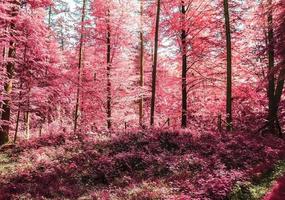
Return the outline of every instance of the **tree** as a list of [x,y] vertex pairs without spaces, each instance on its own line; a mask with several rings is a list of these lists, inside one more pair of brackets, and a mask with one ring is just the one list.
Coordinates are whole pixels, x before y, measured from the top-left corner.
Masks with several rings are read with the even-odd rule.
[[74,33],[74,26],[72,29],[71,23],[74,23],[70,20],[74,20],[74,18],[71,14],[71,12],[70,8],[68,4],[65,0],[53,0],[53,4],[48,7],[48,20],[47,22],[50,28],[53,32],[50,33],[54,35],[52,36],[55,37],[60,45],[62,51],[70,47],[72,47],[72,44],[73,40],[71,40],[72,33]]
[[77,81],[78,81],[77,89],[76,100],[74,124],[74,132],[76,132],[77,131],[78,121],[80,110],[80,98],[81,92],[80,88],[82,87],[82,76],[83,58],[83,51],[84,45],[83,41],[84,37],[83,33],[84,29],[84,24],[86,12],[86,0],[83,0],[82,5],[81,25],[80,39],[79,43],[79,47],[78,66],[78,77]]
[[3,109],[1,119],[4,122],[1,127],[0,132],[0,145],[2,145],[8,142],[9,138],[10,121],[11,111],[11,95],[13,84],[13,79],[15,63],[16,53],[16,43],[13,38],[14,33],[13,32],[15,29],[15,19],[19,12],[20,0],[13,0],[11,3],[11,9],[9,12],[12,19],[9,25],[10,34],[10,38],[8,50],[8,59],[6,66],[7,76],[8,80],[5,84],[4,86],[6,94],[7,95],[5,100],[4,101],[2,109]]
[[110,11],[108,8],[107,15],[107,51],[107,125],[108,129],[111,129],[112,125],[111,119],[112,115],[111,105],[112,101],[111,90],[111,78],[110,80],[111,74],[111,65],[112,67],[111,58],[111,36],[110,19]]
[[[267,43],[268,65],[268,109],[269,107],[268,114],[268,122],[269,130],[273,133],[278,134],[282,138],[282,131],[279,123],[278,114],[278,109],[280,102],[284,85],[284,75],[285,73],[284,66],[280,65],[279,70],[279,74],[276,80],[276,74],[275,69],[276,71],[277,66],[275,66],[276,45],[276,41],[280,42],[278,43],[279,47],[278,49],[280,53],[280,45],[285,40],[279,35],[279,40],[276,40],[276,37],[274,35],[273,9],[273,5],[272,0],[268,0],[267,3],[268,10],[267,11],[267,24],[268,28],[267,33]],[[283,25],[282,20],[279,26],[279,34],[282,34]],[[282,59],[281,63],[285,61]],[[285,58],[280,58],[283,59]]]
[[157,0],[157,7],[156,16],[155,31],[154,48],[153,64],[152,78],[152,94],[151,99],[150,124],[152,127],[154,124],[154,116],[155,106],[156,88],[156,78],[157,68],[158,50],[159,29],[160,13],[160,0]]
[[187,47],[186,38],[187,36],[185,28],[186,18],[186,10],[184,1],[182,0],[181,3],[181,29],[182,27],[181,34],[181,44],[182,62],[182,115],[181,126],[182,128],[186,128],[187,126]]
[[232,130],[232,60],[231,33],[230,22],[229,7],[228,0],[224,0],[224,9],[225,27],[226,39],[227,59],[227,90],[226,95],[227,93],[226,107],[227,119],[226,117],[227,126],[227,130],[230,131]]
[[[139,35],[140,39],[140,56],[139,60],[140,76],[140,86],[143,87],[144,87],[144,43],[143,26],[143,0],[140,0],[140,31]],[[144,96],[142,95],[139,101],[139,123],[141,127],[143,124],[143,112]]]

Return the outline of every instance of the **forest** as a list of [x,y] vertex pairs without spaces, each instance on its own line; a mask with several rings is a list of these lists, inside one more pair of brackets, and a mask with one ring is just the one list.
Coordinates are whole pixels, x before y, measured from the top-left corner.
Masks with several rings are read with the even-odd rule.
[[48,199],[113,200],[285,200],[285,92],[284,88],[285,72],[285,0],[0,0],[0,200],[44,200]]

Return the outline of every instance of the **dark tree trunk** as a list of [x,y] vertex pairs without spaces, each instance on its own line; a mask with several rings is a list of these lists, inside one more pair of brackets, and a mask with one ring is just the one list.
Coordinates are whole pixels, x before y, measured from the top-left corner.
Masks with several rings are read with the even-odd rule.
[[158,45],[159,29],[160,11],[160,0],[157,0],[157,6],[156,23],[155,31],[154,52],[153,64],[152,77],[152,89],[151,106],[150,121],[150,125],[153,126],[154,124],[154,116],[155,106],[156,88],[156,81],[157,65],[157,61],[158,53],[157,55],[158,49]]
[[[143,87],[144,85],[144,46],[143,29],[143,1],[141,0],[140,3],[140,59],[139,63],[140,71],[140,86]],[[139,122],[140,126],[143,126],[143,115],[144,115],[143,111],[144,97],[142,96],[140,97],[139,106]]]
[[[3,109],[2,113],[1,120],[5,122],[1,127],[0,130],[0,146],[8,142],[9,138],[9,131],[10,127],[9,122],[10,124],[11,106],[11,102],[10,95],[12,91],[13,81],[12,83],[13,77],[15,64],[14,60],[7,62],[6,67],[8,82],[4,84],[4,89],[6,93],[6,98],[3,103],[2,108]],[[16,47],[15,49],[16,44],[14,40],[12,39],[9,43],[8,56],[8,58],[15,59],[16,57]],[[20,3],[19,0],[14,0],[13,3],[14,4],[11,10],[11,16],[12,18],[16,17],[19,11],[19,7]],[[10,29],[13,31],[15,28],[14,18],[12,21],[10,25]],[[13,39],[13,37],[12,31],[10,34]]]
[[268,29],[267,36],[268,70],[268,123],[269,131],[274,134],[276,134],[282,137],[282,131],[280,125],[279,126],[278,111],[279,105],[281,98],[284,85],[284,81],[285,69],[281,67],[278,77],[277,82],[274,72],[273,73],[275,66],[275,47],[273,21],[273,17],[272,0],[268,0],[268,12],[267,17]]
[[[21,107],[21,102],[19,102],[18,106],[18,110],[16,120],[16,124],[14,138],[13,142],[16,143],[17,138],[18,134],[19,123],[20,119]],[[23,67],[27,67],[26,66],[27,59],[26,61],[27,53],[27,45],[25,45],[23,56],[23,63],[24,61]],[[20,86],[19,101],[21,101],[22,95],[22,90],[21,92],[23,83],[20,77]]]
[[181,1],[181,11],[182,17],[181,22],[182,20],[181,40],[181,44],[182,62],[182,115],[181,126],[182,128],[186,128],[187,126],[187,49],[186,38],[187,36],[185,28],[184,30],[186,10],[185,8],[184,1]]
[[43,136],[42,135],[42,131],[43,125],[41,122],[39,130],[39,137]]
[[[14,140],[13,142],[16,143],[17,138],[18,134],[19,123],[20,119],[21,107],[21,103],[19,103],[18,108],[18,110],[16,120],[16,125],[15,129]],[[20,101],[22,97],[22,93],[20,90],[19,99]],[[25,49],[24,57],[24,61],[25,63],[26,51],[26,47]],[[22,89],[22,83],[20,78],[20,89]]]
[[227,83],[226,102],[226,110],[227,118],[226,116],[227,127],[227,131],[232,131],[232,87],[232,62],[231,35],[230,21],[229,8],[228,0],[224,0],[224,12],[225,24],[226,40],[227,60]]
[[51,26],[51,18],[52,12],[52,8],[53,7],[49,6],[48,11],[48,24],[50,28]]
[[21,114],[20,110],[20,106],[19,105],[18,109],[16,121],[16,125],[15,129],[14,140],[13,142],[16,143],[18,134],[19,123],[20,117],[20,112]]
[[80,96],[81,90],[82,76],[83,58],[83,52],[84,40],[83,42],[84,36],[83,32],[84,30],[85,13],[86,7],[86,0],[83,0],[82,14],[81,19],[81,30],[80,37],[79,52],[79,56],[78,73],[78,82],[77,89],[76,104],[75,108],[74,131],[75,133],[77,131],[78,121],[80,110],[80,100],[81,102]]
[[110,11],[108,10],[107,32],[107,125],[108,129],[111,129],[112,125],[111,116],[112,118],[111,105],[112,101],[111,92],[111,36],[110,19]]

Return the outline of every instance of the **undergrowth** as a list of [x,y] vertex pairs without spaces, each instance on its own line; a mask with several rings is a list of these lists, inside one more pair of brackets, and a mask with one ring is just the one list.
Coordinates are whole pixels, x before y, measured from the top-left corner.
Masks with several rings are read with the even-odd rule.
[[[261,175],[269,170],[275,162],[284,158],[285,145],[283,140],[273,137],[263,137],[242,133],[221,134],[213,133],[194,134],[186,131],[182,132],[174,131],[162,131],[151,130],[143,132],[114,134],[108,137],[99,134],[95,136],[81,135],[64,135],[60,134],[48,136],[43,139],[37,139],[27,142],[23,142],[0,153],[10,159],[15,167],[7,173],[0,173],[0,199],[85,199],[187,199],[220,200],[229,198],[232,190],[237,183],[256,179],[256,189],[263,186],[257,181],[267,179]],[[270,175],[272,181],[277,175]]]

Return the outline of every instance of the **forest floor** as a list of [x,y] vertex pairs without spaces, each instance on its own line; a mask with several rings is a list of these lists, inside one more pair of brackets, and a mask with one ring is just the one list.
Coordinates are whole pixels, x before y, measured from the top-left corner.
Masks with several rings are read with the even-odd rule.
[[[211,133],[195,134],[185,131],[167,131],[149,130],[144,132],[130,133],[118,133],[111,135],[81,135],[77,136],[57,134],[48,136],[44,138],[21,142],[16,145],[8,145],[0,149],[0,200],[19,199],[112,199],[117,200],[132,199],[137,200],[150,199],[212,200],[233,199],[260,199],[269,191],[265,198],[267,200],[279,200],[272,195],[284,195],[285,176],[278,179],[285,171],[285,141],[272,136],[263,137],[256,135],[235,132],[230,134]],[[269,189],[273,183],[271,191]],[[274,183],[275,179],[279,180]]]

